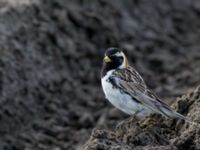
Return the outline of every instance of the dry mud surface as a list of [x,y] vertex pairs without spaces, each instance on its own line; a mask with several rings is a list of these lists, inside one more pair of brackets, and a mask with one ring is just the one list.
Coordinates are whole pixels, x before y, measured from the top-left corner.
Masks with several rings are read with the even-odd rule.
[[119,128],[114,129],[116,130],[94,129],[90,138],[86,144],[84,150],[92,150],[96,149],[101,150],[106,150],[110,149],[115,150],[130,150],[134,149],[139,150],[143,149],[152,150],[187,150],[196,149],[194,150],[200,149],[200,109],[199,111],[200,103],[200,85],[197,89],[185,95],[180,98],[175,106],[177,108],[176,111],[180,112],[189,118],[197,123],[197,124],[188,123],[184,123],[180,120],[165,119],[160,116],[154,115],[150,117],[140,121],[134,121],[123,124],[124,125]]
[[[101,127],[105,129],[113,129],[117,122],[127,117],[112,107],[105,99],[100,86],[100,71],[103,54],[106,48],[114,46],[126,49],[130,62],[143,76],[149,86],[161,97],[173,103],[177,97],[187,93],[189,89],[193,88],[200,84],[200,0],[142,0],[112,1],[100,0],[94,1],[84,0],[46,0],[10,1],[0,0],[0,7],[0,150],[67,150],[82,149],[82,145],[89,139],[93,127]],[[120,135],[119,142],[130,147],[140,145],[148,145],[148,139],[153,138],[156,145],[168,145],[169,139],[173,139],[181,148],[181,137],[192,146],[197,147],[198,140],[194,141],[187,141],[188,129],[195,133],[194,137],[198,136],[191,126],[182,125],[175,131],[175,126],[167,123],[167,127],[162,127],[163,122],[148,127],[134,126],[126,129],[124,134]],[[128,135],[130,129],[132,134],[135,129],[142,132],[133,134],[142,134],[138,140]],[[94,130],[90,139],[93,143],[94,134],[99,134],[98,130]],[[103,134],[110,134],[110,130],[102,130]],[[164,136],[159,141],[155,134]],[[155,133],[147,131],[155,127]],[[148,133],[146,141],[140,141]],[[115,141],[109,140],[114,144],[119,144]],[[182,134],[180,138],[174,137]],[[164,134],[159,133],[163,129]],[[185,104],[179,106],[184,108]]]

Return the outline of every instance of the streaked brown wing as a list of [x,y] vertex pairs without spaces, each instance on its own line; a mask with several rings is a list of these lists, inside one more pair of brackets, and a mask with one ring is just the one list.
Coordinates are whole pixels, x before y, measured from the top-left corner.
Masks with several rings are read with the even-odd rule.
[[[116,81],[120,81],[124,88],[128,90],[129,92],[134,93],[136,93],[133,91],[139,91],[143,93],[147,92],[146,91],[146,85],[144,81],[137,71],[133,68],[132,67],[128,67],[128,68],[121,69],[117,69],[113,74],[112,76],[118,80]],[[126,84],[127,83],[129,84]]]
[[149,89],[146,90],[146,95],[158,102],[161,104],[159,105],[163,105],[161,106],[166,108],[164,109],[168,109],[171,110],[171,108],[165,103],[154,93]]
[[136,70],[130,67],[123,69],[118,69],[112,76],[116,83],[118,87],[126,93],[130,94],[132,97],[145,106],[152,110],[162,114],[166,116],[168,116],[165,111],[167,111],[166,110],[170,112],[172,111],[170,107],[159,99],[152,91],[148,89],[145,83],[142,78]]

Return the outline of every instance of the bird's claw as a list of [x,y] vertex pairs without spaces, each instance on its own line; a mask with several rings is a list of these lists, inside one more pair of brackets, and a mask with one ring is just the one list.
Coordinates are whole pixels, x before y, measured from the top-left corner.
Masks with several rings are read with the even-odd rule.
[[132,116],[128,118],[119,122],[116,126],[116,129],[120,129],[124,127],[125,124],[129,124],[133,122],[137,121],[139,120],[135,117],[137,116]]

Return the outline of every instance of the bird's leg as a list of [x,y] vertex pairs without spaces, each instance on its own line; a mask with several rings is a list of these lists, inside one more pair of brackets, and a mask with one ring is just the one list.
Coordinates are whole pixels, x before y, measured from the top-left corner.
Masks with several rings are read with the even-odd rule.
[[131,116],[127,118],[126,119],[119,122],[116,127],[118,130],[118,128],[122,128],[125,123],[129,124],[130,123],[136,121],[138,121],[139,120],[136,115],[137,115],[137,112],[135,113]]
[[116,125],[116,129],[122,128],[122,126],[126,123],[130,121],[128,120],[132,117],[129,117],[121,121]]

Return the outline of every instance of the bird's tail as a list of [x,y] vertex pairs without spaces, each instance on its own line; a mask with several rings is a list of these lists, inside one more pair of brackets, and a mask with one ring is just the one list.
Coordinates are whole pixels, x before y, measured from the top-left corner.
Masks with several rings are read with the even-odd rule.
[[191,120],[191,119],[177,112],[171,111],[171,112],[167,114],[170,116],[176,118],[181,119],[189,123],[200,126],[200,124]]
[[174,113],[174,117],[184,120],[189,123],[196,124],[197,124],[197,123],[193,121],[189,118],[177,112],[172,112]]

